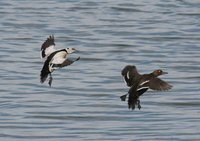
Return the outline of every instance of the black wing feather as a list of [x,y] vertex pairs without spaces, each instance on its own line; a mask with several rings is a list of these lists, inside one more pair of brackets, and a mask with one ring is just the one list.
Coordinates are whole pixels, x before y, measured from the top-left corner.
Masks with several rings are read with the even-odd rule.
[[50,72],[49,69],[49,64],[50,60],[47,59],[44,64],[40,74],[40,82],[43,83],[47,78]]
[[55,47],[54,36],[52,35],[48,37],[46,41],[42,44],[41,49],[42,52],[41,53],[43,59],[46,55],[45,54],[45,49],[49,47],[50,46],[54,45]]
[[42,50],[47,48],[52,45],[55,45],[54,40],[54,36],[52,35],[48,37],[46,41],[42,44],[41,49]]
[[150,89],[163,91],[164,90],[168,90],[172,88],[172,85],[171,85],[164,81],[158,78],[154,78],[150,80],[149,83],[149,87]]
[[135,82],[135,81],[139,79],[137,78],[142,76],[138,73],[138,72],[135,66],[132,66],[128,65],[125,67],[124,68],[121,72],[121,74],[124,78],[124,79],[126,82],[127,86],[131,87]]

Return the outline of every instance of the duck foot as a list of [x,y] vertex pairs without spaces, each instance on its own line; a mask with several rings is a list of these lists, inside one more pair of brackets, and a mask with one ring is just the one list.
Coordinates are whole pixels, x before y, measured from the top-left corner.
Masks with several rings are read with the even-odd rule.
[[140,100],[137,100],[138,109],[140,110],[141,109]]
[[51,75],[49,78],[49,82],[48,83],[50,87],[51,87],[51,86],[53,79]]
[[121,101],[125,101],[127,96],[127,94],[120,96]]
[[134,110],[135,109],[135,105],[129,105],[129,109]]

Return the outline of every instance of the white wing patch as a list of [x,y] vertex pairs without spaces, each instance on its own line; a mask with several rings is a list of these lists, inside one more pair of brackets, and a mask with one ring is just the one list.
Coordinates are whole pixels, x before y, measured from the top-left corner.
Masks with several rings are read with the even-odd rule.
[[147,87],[141,87],[138,89],[136,90],[139,91],[143,89],[148,89],[150,87],[145,86]]
[[129,74],[129,70],[127,73],[127,78],[130,79]]
[[41,50],[40,55],[41,59],[43,59],[42,54],[43,50],[45,54],[45,55],[44,59],[48,59],[46,58],[52,53],[56,51],[55,46],[56,45],[52,45],[50,46],[45,49]]
[[148,89],[150,87],[148,86],[142,86],[145,84],[149,82],[149,80],[147,80],[145,81],[140,84],[138,89],[136,90],[139,91],[143,89]]
[[149,82],[149,80],[147,80],[143,82],[138,86],[141,86]]

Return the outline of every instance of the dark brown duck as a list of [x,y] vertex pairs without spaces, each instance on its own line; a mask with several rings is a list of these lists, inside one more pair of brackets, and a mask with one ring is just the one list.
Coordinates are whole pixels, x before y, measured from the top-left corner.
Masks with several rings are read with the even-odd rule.
[[125,82],[130,88],[127,94],[123,95],[120,97],[122,101],[125,101],[127,96],[128,95],[129,95],[128,102],[128,107],[131,109],[135,109],[135,106],[137,106],[139,110],[141,107],[139,97],[149,89],[161,91],[168,90],[172,88],[172,85],[171,85],[164,81],[158,78],[158,76],[163,75],[168,73],[166,72],[165,72],[159,69],[160,70],[156,70],[151,73],[142,75],[138,73],[137,68],[134,66],[128,65],[123,69],[121,73],[123,77]]

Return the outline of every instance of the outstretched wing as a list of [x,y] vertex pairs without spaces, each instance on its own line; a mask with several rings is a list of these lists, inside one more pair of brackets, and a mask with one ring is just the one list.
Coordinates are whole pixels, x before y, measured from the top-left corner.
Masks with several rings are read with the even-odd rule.
[[49,36],[46,41],[42,44],[41,48],[41,52],[40,52],[42,60],[44,58],[46,58],[52,53],[56,51],[55,46],[54,40],[54,36],[52,35],[53,36]]
[[171,89],[173,86],[162,80],[158,78],[154,78],[150,80],[149,83],[149,88],[155,90],[161,90],[159,91],[167,90]]
[[76,60],[72,60],[66,59],[61,65],[61,67],[64,67],[70,65],[76,61],[77,61],[81,58],[79,56]]
[[124,68],[121,72],[122,77],[123,75],[124,80],[127,85],[127,86],[131,87],[135,82],[138,78],[138,77],[142,77],[141,76],[138,72],[135,66],[131,66],[129,65],[125,67]]
[[51,67],[54,69],[60,68],[71,65],[73,63],[76,61],[77,61],[81,58],[79,57],[75,60],[66,59],[61,63],[56,63],[58,64],[51,63],[50,66]]

